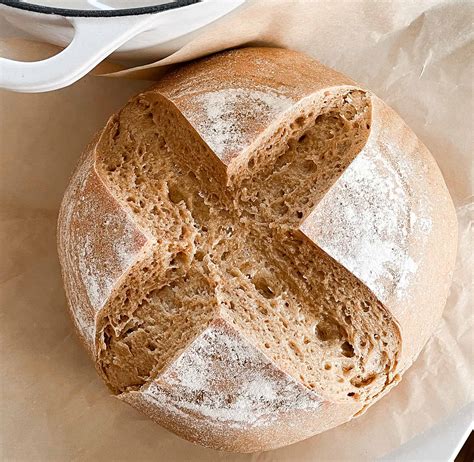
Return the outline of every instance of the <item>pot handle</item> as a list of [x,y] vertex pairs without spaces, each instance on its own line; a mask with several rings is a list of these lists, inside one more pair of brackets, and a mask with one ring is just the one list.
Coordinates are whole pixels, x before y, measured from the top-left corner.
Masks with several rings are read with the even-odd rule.
[[0,87],[17,92],[45,92],[65,87],[77,81],[118,48],[124,43],[146,29],[153,20],[156,15],[148,14],[133,17],[129,16],[108,18],[97,18],[71,17],[67,18],[74,28],[74,37],[68,46],[57,54],[44,60],[33,62],[24,62],[0,58]]

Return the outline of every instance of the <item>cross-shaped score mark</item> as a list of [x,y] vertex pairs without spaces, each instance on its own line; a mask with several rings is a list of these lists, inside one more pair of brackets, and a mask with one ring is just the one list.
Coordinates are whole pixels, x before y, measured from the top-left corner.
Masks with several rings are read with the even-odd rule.
[[[367,288],[344,268],[329,257],[298,229],[326,192],[360,151],[368,135],[367,110],[362,99],[361,115],[341,97],[323,113],[300,119],[293,132],[266,152],[264,147],[252,153],[246,165],[226,183],[205,167],[207,150],[195,166],[176,154],[182,147],[162,133],[157,138],[152,130],[160,130],[159,118],[138,145],[123,124],[119,140],[128,139],[128,148],[123,151],[120,163],[108,168],[112,182],[118,176],[138,179],[137,195],[126,189],[121,192],[129,208],[141,218],[156,213],[159,229],[150,229],[157,237],[152,259],[141,264],[142,281],[131,273],[122,282],[118,297],[110,302],[112,314],[106,319],[114,328],[103,327],[103,371],[116,390],[140,386],[163,367],[180,346],[182,350],[203,330],[211,319],[223,312],[263,351],[284,369],[311,389],[326,377],[336,377],[338,388],[330,390],[340,399],[365,399],[382,390],[391,368],[391,358],[381,353],[367,365],[363,359],[368,351],[382,347],[381,339],[369,337],[371,324],[382,318],[383,308]],[[143,285],[143,290],[134,293],[136,283]],[[120,364],[114,356],[124,357]],[[361,91],[351,96],[361,98]],[[142,343],[149,346],[144,353]],[[374,388],[364,392],[368,384]]]

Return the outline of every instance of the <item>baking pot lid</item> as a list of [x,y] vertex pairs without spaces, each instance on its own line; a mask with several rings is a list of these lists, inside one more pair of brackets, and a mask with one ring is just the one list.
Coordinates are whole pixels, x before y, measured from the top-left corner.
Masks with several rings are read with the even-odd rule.
[[64,16],[101,17],[122,16],[144,14],[155,13],[190,5],[196,3],[198,3],[202,0],[177,0],[173,1],[165,0],[66,0],[29,0],[28,2],[21,0],[0,0],[0,4],[2,4],[20,9],[39,13],[52,14]]

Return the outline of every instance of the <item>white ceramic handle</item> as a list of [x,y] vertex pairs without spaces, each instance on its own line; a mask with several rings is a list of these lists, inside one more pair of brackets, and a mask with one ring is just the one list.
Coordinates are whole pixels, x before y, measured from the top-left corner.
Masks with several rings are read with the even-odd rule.
[[78,80],[124,43],[147,28],[153,20],[155,15],[147,15],[104,18],[67,18],[74,28],[74,37],[70,44],[61,52],[45,60],[33,62],[24,62],[0,58],[0,87],[19,92],[44,92],[65,87]]

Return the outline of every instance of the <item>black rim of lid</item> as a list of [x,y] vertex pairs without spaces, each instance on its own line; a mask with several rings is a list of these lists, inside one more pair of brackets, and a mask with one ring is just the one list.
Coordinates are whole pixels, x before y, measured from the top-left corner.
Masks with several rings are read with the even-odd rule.
[[147,14],[156,13],[194,4],[201,2],[201,0],[177,0],[168,3],[144,7],[130,8],[111,10],[87,10],[60,8],[46,6],[14,0],[0,0],[0,4],[19,9],[39,13],[57,15],[68,17],[104,17],[127,16]]

